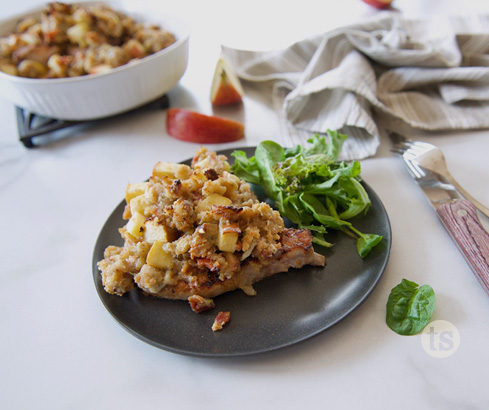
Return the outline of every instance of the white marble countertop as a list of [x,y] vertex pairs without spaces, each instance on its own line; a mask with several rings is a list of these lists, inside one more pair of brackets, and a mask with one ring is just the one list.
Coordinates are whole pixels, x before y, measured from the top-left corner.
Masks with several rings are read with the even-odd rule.
[[[95,290],[91,268],[93,247],[103,224],[122,197],[127,183],[146,179],[155,161],[179,161],[191,157],[198,145],[177,141],[166,135],[164,111],[148,111],[84,127],[58,141],[37,149],[26,149],[19,141],[14,107],[7,100],[0,99],[0,172],[2,252],[0,320],[0,409],[130,409],[251,408],[414,409],[486,409],[489,403],[489,357],[486,348],[489,337],[489,299],[430,207],[399,161],[389,150],[391,144],[384,136],[377,156],[362,161],[362,175],[383,201],[392,225],[392,249],[388,265],[377,287],[360,307],[332,328],[302,343],[266,354],[241,358],[198,358],[175,354],[150,346],[125,331],[106,311]],[[285,47],[296,40],[374,15],[377,11],[358,0],[282,2],[248,1],[237,4],[227,1],[179,1],[164,7],[156,1],[142,3],[186,17],[192,26],[189,68],[178,86],[169,92],[171,105],[212,113],[209,97],[210,84],[221,43],[248,49]],[[423,348],[420,335],[406,337],[395,334],[385,325],[385,306],[389,291],[404,278],[433,286],[438,299],[433,319],[450,321],[460,332],[460,346],[447,358],[434,358]],[[480,201],[489,206],[488,172],[489,130],[419,136],[442,147],[454,177]],[[217,149],[246,145],[253,146],[280,133],[275,112],[249,89],[242,108],[247,138],[232,144],[212,146]],[[446,13],[489,13],[487,1],[394,0],[397,11],[415,17]],[[2,4],[0,18],[14,15],[41,3],[34,0],[19,0]],[[488,229],[488,219],[480,218]]]

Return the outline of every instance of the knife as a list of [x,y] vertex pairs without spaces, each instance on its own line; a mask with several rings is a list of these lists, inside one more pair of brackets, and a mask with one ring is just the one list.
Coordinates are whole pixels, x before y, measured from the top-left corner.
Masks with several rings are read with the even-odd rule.
[[[440,174],[422,167],[412,155],[407,154],[404,149],[400,150],[398,146],[394,146],[392,151],[400,154],[404,163],[435,210],[443,225],[459,249],[485,291],[489,296],[489,234],[482,225],[478,217],[476,208],[472,202],[466,198],[444,177]],[[388,132],[394,142],[399,140],[399,136],[394,133]]]

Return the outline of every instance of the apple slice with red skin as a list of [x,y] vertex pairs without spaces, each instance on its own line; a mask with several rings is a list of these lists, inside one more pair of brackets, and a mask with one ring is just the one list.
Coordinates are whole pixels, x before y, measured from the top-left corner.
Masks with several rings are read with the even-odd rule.
[[221,143],[235,141],[244,137],[244,126],[242,123],[222,117],[205,115],[191,110],[172,108],[167,109],[166,125],[168,134],[173,137],[185,141],[197,143]]
[[364,2],[374,7],[379,9],[383,9],[388,8],[391,4],[393,0],[361,0]]
[[228,105],[241,102],[244,92],[239,79],[224,57],[220,57],[216,66],[211,87],[211,94],[210,98],[213,105]]

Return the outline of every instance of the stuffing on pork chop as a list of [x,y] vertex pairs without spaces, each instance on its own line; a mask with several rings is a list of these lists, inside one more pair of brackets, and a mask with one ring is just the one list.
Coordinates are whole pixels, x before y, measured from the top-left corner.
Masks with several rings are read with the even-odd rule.
[[122,247],[108,246],[98,266],[101,272],[104,289],[111,294],[122,295],[137,286],[146,294],[163,298],[189,300],[194,310],[197,295],[201,304],[204,299],[207,307],[213,307],[212,298],[229,291],[240,289],[250,295],[254,295],[253,283],[271,275],[307,265],[324,266],[325,257],[314,252],[311,233],[307,230],[301,230],[285,227],[282,217],[266,203],[258,200],[247,182],[230,173],[230,166],[226,157],[202,147],[193,158],[191,166],[166,162],[157,162],[148,181],[128,185],[125,198],[127,203],[123,215],[129,222],[119,231],[125,243]]

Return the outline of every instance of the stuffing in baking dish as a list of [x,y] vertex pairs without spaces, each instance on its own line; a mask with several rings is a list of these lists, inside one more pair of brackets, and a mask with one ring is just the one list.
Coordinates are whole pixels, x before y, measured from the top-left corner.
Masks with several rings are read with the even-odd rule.
[[40,19],[26,18],[19,21],[13,33],[0,39],[0,70],[10,75],[32,78],[58,78],[80,76],[104,72],[160,51],[177,41],[174,34],[158,26],[137,22],[131,17],[115,10],[104,4],[84,5],[55,2],[48,4],[41,14]]

